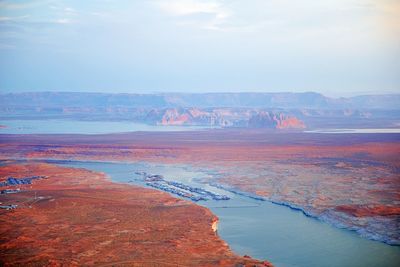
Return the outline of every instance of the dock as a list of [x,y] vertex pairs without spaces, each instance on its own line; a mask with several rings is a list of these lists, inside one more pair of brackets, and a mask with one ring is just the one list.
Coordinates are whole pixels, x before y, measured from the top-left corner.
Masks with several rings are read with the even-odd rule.
[[219,201],[224,200],[229,200],[230,198],[228,196],[215,193],[198,187],[194,187],[177,181],[165,180],[163,175],[155,174],[149,174],[143,171],[136,171],[135,174],[141,176],[146,185],[184,198],[187,198],[195,202],[203,200],[204,201],[210,200],[210,199]]

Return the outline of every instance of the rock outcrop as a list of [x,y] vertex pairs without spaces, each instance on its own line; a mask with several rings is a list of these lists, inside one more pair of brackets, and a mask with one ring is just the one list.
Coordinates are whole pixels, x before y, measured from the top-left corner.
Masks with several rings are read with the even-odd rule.
[[275,114],[277,113],[273,113],[262,111],[252,116],[249,120],[249,127],[254,128],[263,128],[286,129],[290,129],[288,128],[297,129],[301,129],[305,128],[305,123],[293,116],[281,113]]
[[145,121],[146,121],[152,124],[165,125],[189,125],[206,126],[229,127],[267,128],[274,129],[301,129],[305,128],[305,124],[301,120],[294,116],[286,113],[254,109],[242,109],[226,108],[210,109],[188,108],[171,108],[162,110],[156,109],[151,110],[146,116]]

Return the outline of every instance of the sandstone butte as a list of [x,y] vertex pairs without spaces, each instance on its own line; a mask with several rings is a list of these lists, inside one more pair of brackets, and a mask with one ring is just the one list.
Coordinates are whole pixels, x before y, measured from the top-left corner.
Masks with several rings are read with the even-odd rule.
[[47,178],[33,181],[32,185],[21,185],[21,193],[1,195],[2,205],[17,204],[19,208],[9,211],[0,209],[0,266],[84,266],[88,265],[105,266],[273,266],[269,263],[255,260],[247,256],[241,257],[231,252],[228,246],[214,231],[218,218],[207,209],[187,201],[174,198],[163,192],[128,185],[113,183],[103,174],[81,169],[67,168],[49,164],[17,164],[11,162],[0,168],[0,176],[2,180],[9,176],[18,178],[36,175],[43,175]]

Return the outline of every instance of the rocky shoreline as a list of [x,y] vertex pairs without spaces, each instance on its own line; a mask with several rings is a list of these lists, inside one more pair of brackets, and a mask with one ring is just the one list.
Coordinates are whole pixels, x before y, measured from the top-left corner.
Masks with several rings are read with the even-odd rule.
[[388,220],[383,217],[379,218],[369,217],[365,218],[361,218],[347,215],[346,213],[340,212],[334,209],[329,209],[321,211],[311,207],[305,207],[288,202],[264,197],[248,192],[244,192],[239,189],[233,188],[228,185],[223,185],[215,183],[211,183],[212,186],[229,191],[230,192],[257,200],[262,201],[268,201],[276,205],[284,206],[296,211],[302,212],[305,216],[316,219],[320,221],[331,225],[338,228],[356,232],[356,233],[365,238],[376,241],[385,243],[389,245],[400,246],[400,235],[398,231],[398,225],[391,220]]

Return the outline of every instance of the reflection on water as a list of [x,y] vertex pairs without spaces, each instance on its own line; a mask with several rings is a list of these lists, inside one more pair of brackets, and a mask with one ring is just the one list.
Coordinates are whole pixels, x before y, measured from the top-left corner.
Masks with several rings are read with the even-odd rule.
[[231,199],[227,201],[200,201],[196,203],[209,208],[220,218],[218,233],[236,253],[242,255],[246,254],[259,259],[268,259],[276,266],[305,266],[309,267],[338,266],[366,267],[371,266],[400,266],[400,247],[390,246],[382,243],[361,238],[353,232],[335,228],[319,221],[305,216],[300,212],[265,201],[258,201],[244,196],[236,195],[230,192],[201,183],[200,179],[213,177],[211,172],[192,169],[188,166],[151,164],[147,163],[113,163],[91,162],[67,162],[68,166],[85,168],[106,173],[114,181],[126,183],[130,182],[142,186],[146,186],[139,176],[135,175],[135,171],[145,171],[152,174],[161,174],[168,180],[178,181],[193,186],[199,187],[229,196]]

